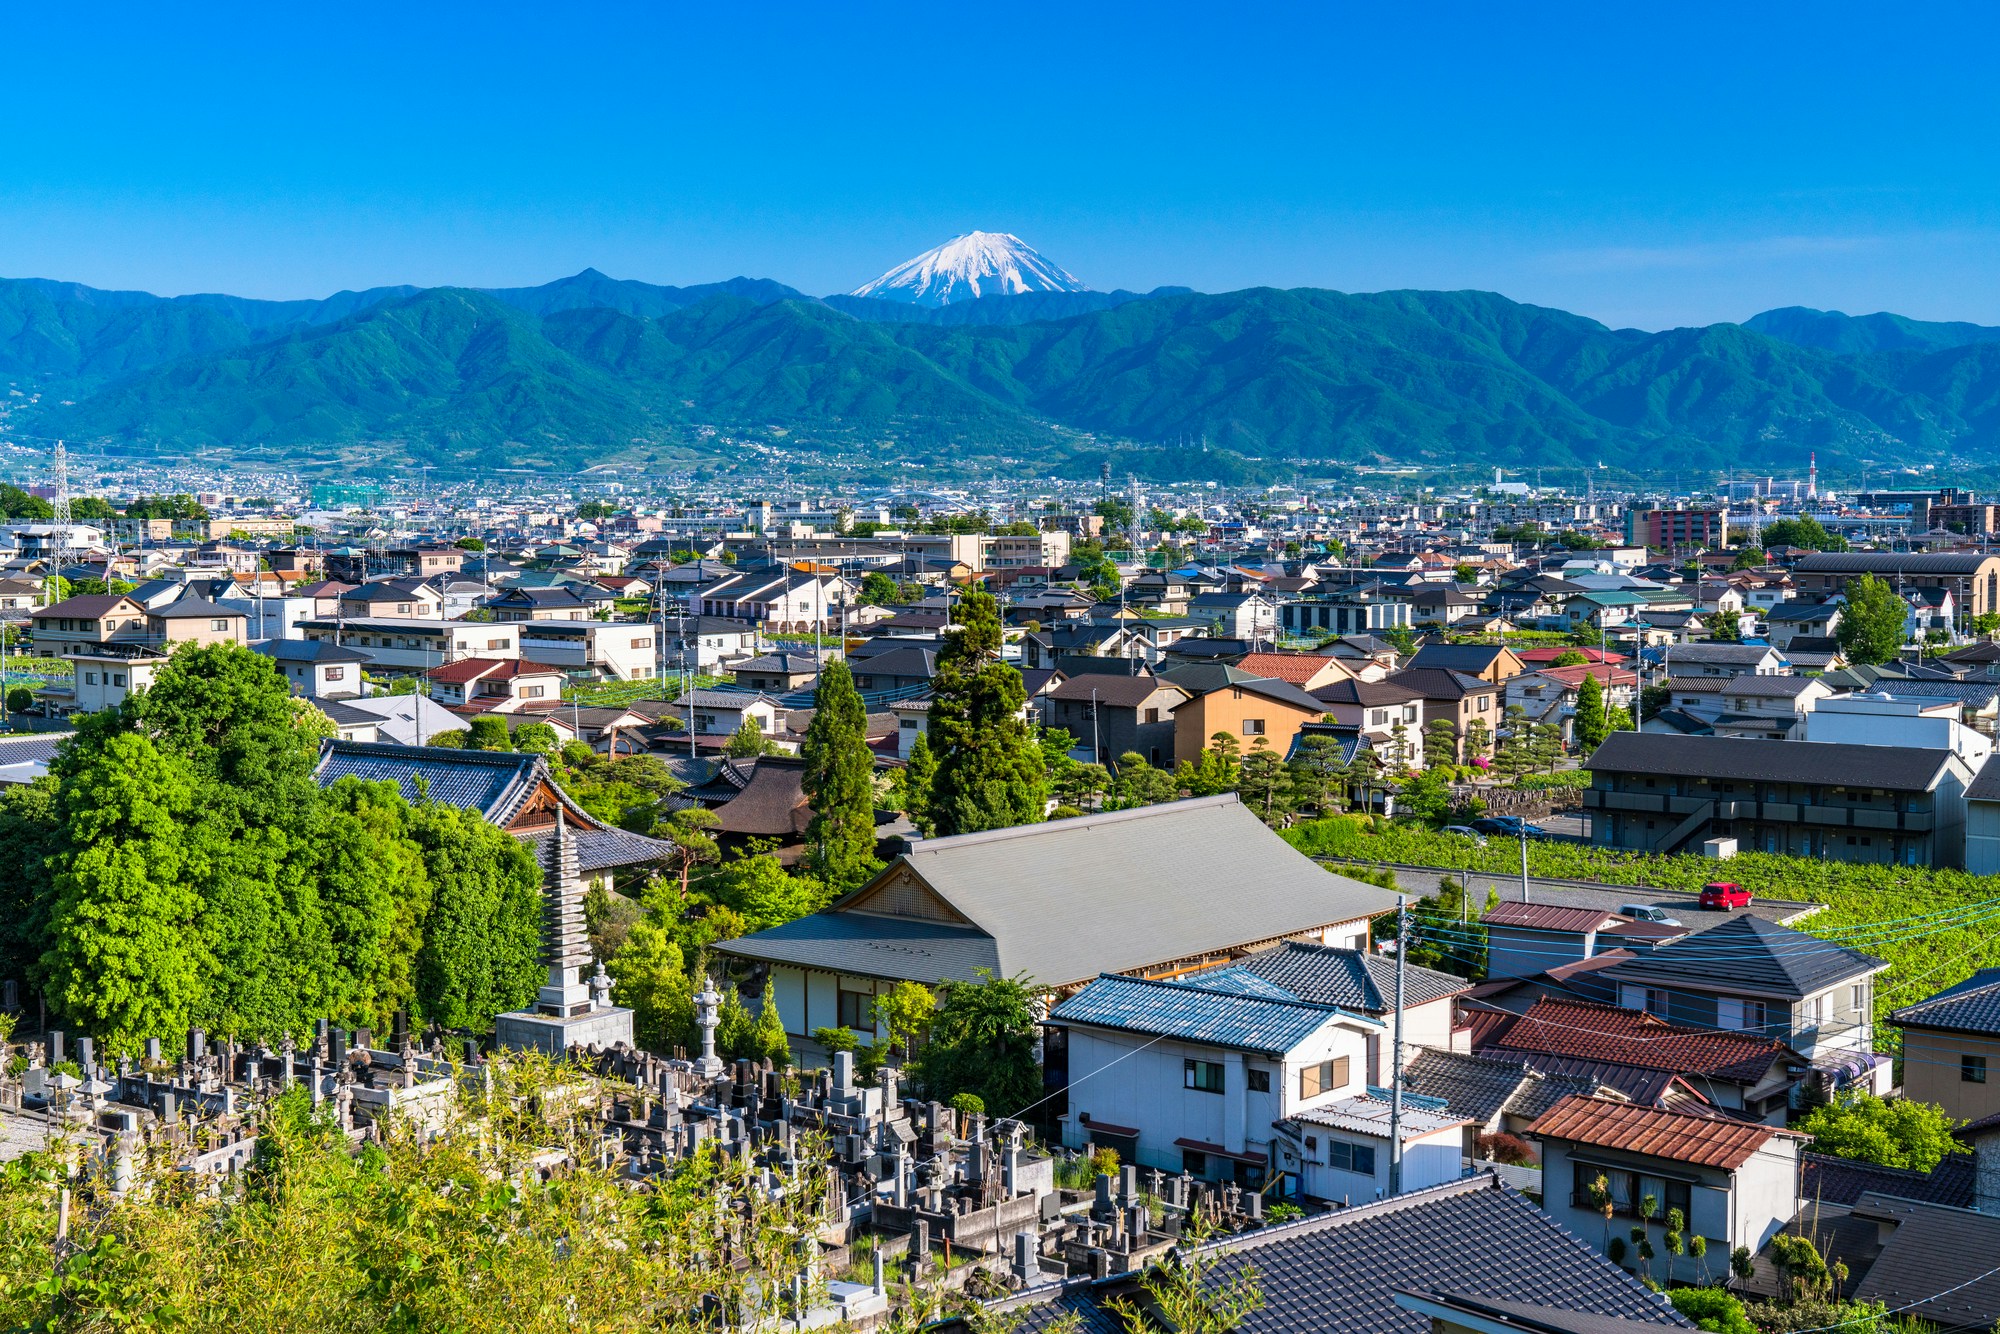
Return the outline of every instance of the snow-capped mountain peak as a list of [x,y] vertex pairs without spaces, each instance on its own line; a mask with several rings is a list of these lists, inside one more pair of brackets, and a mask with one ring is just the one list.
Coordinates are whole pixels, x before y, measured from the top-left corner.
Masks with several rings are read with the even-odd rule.
[[983,296],[1037,292],[1079,292],[1091,290],[1013,234],[974,231],[955,238],[908,261],[850,293],[854,296],[938,307]]

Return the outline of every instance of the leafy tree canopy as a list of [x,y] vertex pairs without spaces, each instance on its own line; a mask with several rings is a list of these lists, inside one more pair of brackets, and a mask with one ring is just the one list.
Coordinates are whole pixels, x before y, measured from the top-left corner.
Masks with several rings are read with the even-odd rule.
[[1853,663],[1876,665],[1894,660],[1904,645],[1909,608],[1891,584],[1869,573],[1848,582],[1844,591],[1845,605],[1835,628],[1835,634],[1844,655]]
[[1949,1154],[1966,1151],[1950,1133],[1961,1124],[1935,1105],[1907,1100],[1888,1100],[1865,1094],[1838,1098],[1811,1110],[1794,1128],[1813,1137],[1814,1151],[1895,1168],[1930,1171]]

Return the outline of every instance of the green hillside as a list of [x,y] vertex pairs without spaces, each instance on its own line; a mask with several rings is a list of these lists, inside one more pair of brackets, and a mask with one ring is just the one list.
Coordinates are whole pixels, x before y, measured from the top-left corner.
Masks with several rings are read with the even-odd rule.
[[59,284],[0,283],[0,375],[22,377],[44,394],[41,408],[16,415],[44,433],[134,449],[255,448],[275,456],[322,461],[359,449],[463,467],[580,460],[667,446],[709,448],[695,429],[780,429],[830,450],[967,463],[1003,456],[1067,470],[1108,443],[1128,451],[1120,464],[1158,476],[1282,476],[1296,461],[1466,466],[1790,467],[1810,448],[1826,463],[1909,451],[1937,461],[2000,459],[2000,342],[1836,355],[1731,324],[1646,334],[1480,292],[1342,293],[1309,289],[1154,295],[1063,319],[957,324],[875,321],[756,279],[685,289],[628,283],[589,271],[536,289],[351,293],[324,303],[255,303],[62,290]]

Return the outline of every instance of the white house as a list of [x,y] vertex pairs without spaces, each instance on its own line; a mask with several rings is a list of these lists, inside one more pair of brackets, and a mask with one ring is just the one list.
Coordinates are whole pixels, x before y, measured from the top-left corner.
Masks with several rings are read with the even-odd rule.
[[[1553,1106],[1525,1132],[1541,1146],[1544,1209],[1571,1234],[1598,1248],[1625,1254],[1632,1228],[1647,1224],[1656,1253],[1649,1266],[1655,1279],[1711,1283],[1738,1246],[1757,1253],[1798,1211],[1800,1135],[1779,1127],[1658,1109],[1606,1097],[1569,1096]],[[1685,1221],[1684,1235],[1706,1238],[1706,1264],[1689,1254],[1672,1255],[1662,1241],[1668,1213],[1677,1210]],[[1607,1220],[1602,1209],[1607,1198],[1614,1216]]]
[[658,628],[650,623],[553,620],[530,620],[514,623],[520,635],[522,657],[602,679],[632,680],[652,677],[658,669]]
[[1884,692],[1821,699],[1805,720],[1805,741],[1950,750],[1976,770],[1993,751],[1992,739],[1959,721],[1963,705],[1956,699],[1890,695]]
[[[1065,1035],[1069,1109],[1061,1117],[1063,1142],[1073,1148],[1102,1143],[1144,1166],[1261,1186],[1274,1167],[1289,1174],[1292,1193],[1324,1199],[1372,1199],[1388,1189],[1388,1105],[1369,1093],[1381,1057],[1383,1020],[1297,999],[1249,971],[1231,968],[1176,982],[1105,974],[1056,1007],[1046,1022]],[[1404,1189],[1439,1184],[1461,1173],[1459,1119],[1426,1115],[1405,1128]]]
[[305,640],[335,643],[361,651],[377,667],[407,671],[425,671],[466,656],[521,658],[521,635],[525,623],[473,622],[384,617],[352,618],[320,618],[301,622],[300,631]]
[[361,651],[327,641],[276,638],[254,643],[250,646],[253,651],[272,660],[295,696],[316,700],[349,698],[364,693],[362,669],[369,659]]

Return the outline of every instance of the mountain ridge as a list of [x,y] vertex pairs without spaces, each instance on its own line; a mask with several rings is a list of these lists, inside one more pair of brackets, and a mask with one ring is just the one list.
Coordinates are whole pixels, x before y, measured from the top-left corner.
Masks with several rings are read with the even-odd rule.
[[294,307],[288,324],[223,301],[99,294],[38,280],[0,281],[0,371],[43,390],[43,402],[14,409],[13,425],[132,452],[227,447],[287,459],[410,458],[445,466],[486,467],[714,452],[714,432],[767,433],[876,458],[932,458],[939,467],[1003,458],[1022,468],[1080,470],[1111,446],[1131,452],[1132,470],[1166,478],[1349,465],[1624,467],[1787,467],[1811,449],[1826,463],[1899,451],[2000,459],[2000,341],[1836,354],[1731,323],[1647,334],[1489,293],[1254,288],[1232,293],[1035,293],[926,308],[806,294],[759,278],[669,289],[586,271],[535,289],[373,289]]

